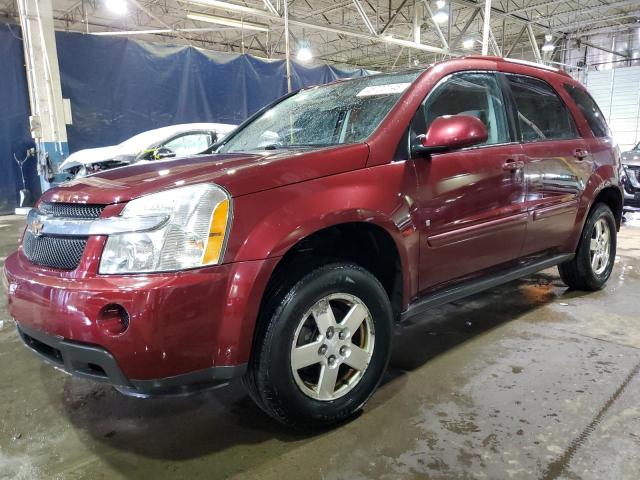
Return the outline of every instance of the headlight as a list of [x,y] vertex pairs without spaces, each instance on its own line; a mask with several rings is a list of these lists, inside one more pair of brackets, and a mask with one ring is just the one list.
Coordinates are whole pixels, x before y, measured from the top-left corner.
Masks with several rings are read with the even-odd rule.
[[150,231],[109,235],[102,256],[99,270],[100,274],[134,273],[172,271],[217,264],[221,260],[229,227],[230,213],[230,198],[222,188],[211,184],[200,184],[192,186],[182,187],[144,196],[129,202],[121,213],[121,217],[133,219],[154,215],[167,215],[170,219],[159,228]]

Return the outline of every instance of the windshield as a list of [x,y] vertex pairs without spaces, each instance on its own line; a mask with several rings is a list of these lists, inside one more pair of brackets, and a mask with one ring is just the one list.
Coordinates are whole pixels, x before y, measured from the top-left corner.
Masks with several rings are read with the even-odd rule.
[[223,153],[242,152],[269,149],[315,146],[326,146],[359,142],[367,138],[375,130],[403,93],[422,72],[414,71],[399,74],[372,76],[304,90],[280,102],[247,125],[219,148],[218,152]]

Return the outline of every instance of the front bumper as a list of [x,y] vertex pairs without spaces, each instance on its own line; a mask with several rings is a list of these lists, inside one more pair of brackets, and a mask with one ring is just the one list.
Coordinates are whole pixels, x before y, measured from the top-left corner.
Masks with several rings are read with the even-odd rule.
[[148,380],[128,379],[121,370],[115,358],[106,349],[85,343],[71,341],[17,323],[17,330],[24,344],[43,359],[70,374],[95,381],[109,383],[123,394],[142,397],[164,395],[182,395],[220,386],[226,385],[230,379],[245,374],[247,364],[213,367],[167,378]]
[[[182,393],[202,386],[226,381],[233,376],[242,375],[250,355],[254,326],[262,294],[275,259],[242,262],[173,273],[137,275],[98,275],[87,273],[57,271],[32,265],[20,251],[6,258],[4,270],[4,280],[7,291],[9,313],[16,321],[23,340],[31,349],[70,373],[100,381],[108,381],[124,392],[143,395],[157,393]],[[129,315],[129,326],[124,333],[112,335],[97,323],[100,310],[111,304],[121,305]]]

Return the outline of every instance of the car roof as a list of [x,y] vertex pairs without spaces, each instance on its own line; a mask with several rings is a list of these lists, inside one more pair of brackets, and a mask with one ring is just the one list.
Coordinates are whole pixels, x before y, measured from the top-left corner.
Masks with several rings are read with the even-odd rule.
[[545,76],[549,74],[557,74],[569,79],[574,80],[568,73],[555,67],[525,60],[501,57],[493,56],[470,55],[466,56],[446,59],[427,66],[415,67],[389,72],[374,74],[383,76],[392,75],[396,75],[402,73],[408,73],[414,71],[425,71],[437,65],[457,64],[466,65],[471,62],[488,61],[496,64],[495,71],[500,71],[499,65],[518,66],[518,70],[524,73],[528,73],[534,76]]

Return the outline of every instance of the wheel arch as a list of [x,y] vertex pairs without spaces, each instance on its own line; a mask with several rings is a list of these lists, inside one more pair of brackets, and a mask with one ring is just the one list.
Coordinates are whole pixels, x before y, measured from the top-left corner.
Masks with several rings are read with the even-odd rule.
[[385,289],[392,305],[394,317],[398,318],[405,303],[404,298],[410,288],[407,277],[404,273],[408,262],[407,253],[394,235],[389,231],[389,227],[373,221],[354,220],[337,223],[316,229],[290,243],[272,271],[260,305],[273,291],[274,284],[281,284],[283,277],[288,275],[301,276],[296,270],[300,264],[303,270],[316,265],[341,261],[354,263],[369,271],[377,278]]
[[609,185],[604,187],[598,192],[590,206],[587,218],[598,203],[603,203],[611,208],[616,222],[616,226],[618,230],[620,229],[623,210],[623,196],[619,187],[613,185]]

